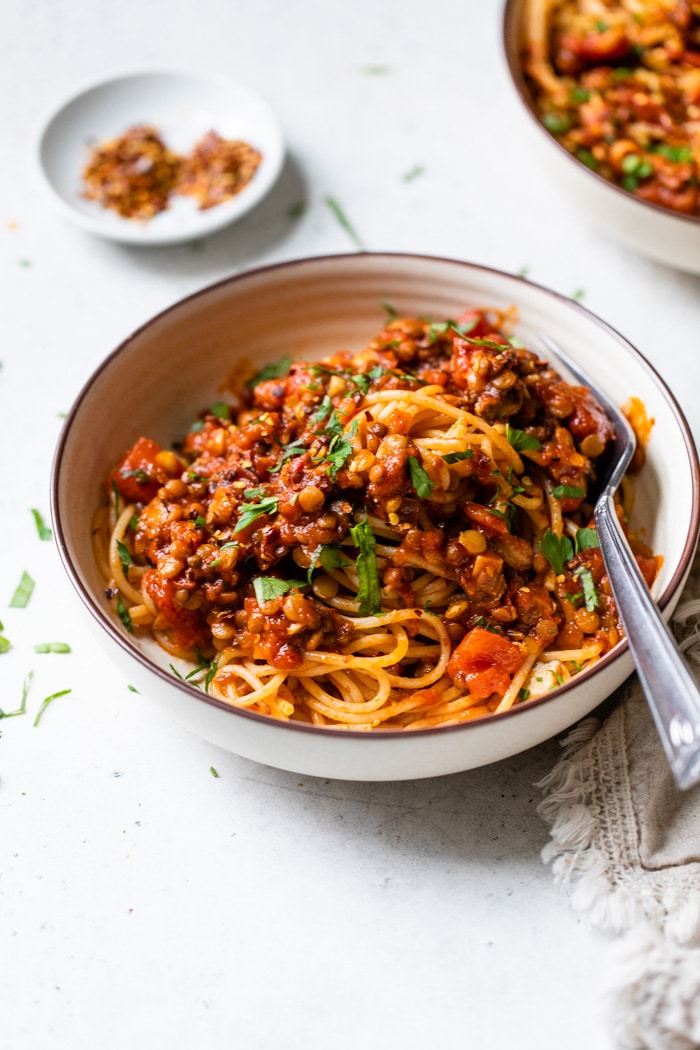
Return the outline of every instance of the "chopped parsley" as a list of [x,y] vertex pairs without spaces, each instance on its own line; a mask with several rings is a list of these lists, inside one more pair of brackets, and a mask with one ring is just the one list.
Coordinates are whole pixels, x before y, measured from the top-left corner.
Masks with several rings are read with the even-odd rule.
[[552,489],[552,494],[557,500],[561,500],[563,498],[583,498],[586,494],[586,490],[580,487],[561,484]]
[[294,589],[298,589],[307,586],[307,582],[302,580],[284,580],[274,577],[257,577],[253,582],[253,586],[256,598],[259,604],[272,600]]
[[266,365],[247,382],[247,386],[252,389],[260,383],[272,379],[282,378],[287,376],[293,363],[292,359],[288,354],[275,362]]
[[359,612],[361,616],[376,615],[381,611],[381,589],[376,554],[376,539],[366,516],[360,522],[350,528],[350,534],[354,545],[359,551],[355,564],[359,580],[359,590],[358,594]]
[[235,534],[247,528],[260,517],[276,513],[278,508],[278,497],[271,496],[262,499],[257,503],[242,503],[239,508],[241,513],[237,524],[234,530]]
[[473,458],[473,449],[469,448],[465,450],[447,454],[443,458],[445,463],[449,465],[465,460]]
[[219,774],[214,765],[210,766],[210,771],[211,775],[215,778],[219,778]]
[[382,301],[381,305],[388,317],[389,321],[393,321],[398,319],[398,313],[392,304],[387,301]]
[[124,572],[128,575],[128,570],[133,561],[128,547],[121,541],[117,541],[116,545],[121,565]]
[[541,443],[535,436],[528,434],[520,429],[511,427],[507,422],[505,428],[506,438],[513,449],[517,451],[538,450],[542,447]]
[[551,529],[547,529],[543,535],[540,545],[541,552],[545,556],[555,573],[560,576],[563,572],[565,563],[573,557],[574,552],[573,545],[570,539],[566,536],[558,537]]
[[48,541],[52,539],[52,530],[46,525],[40,512],[36,508],[31,508],[31,512],[34,520],[39,539],[43,541]]
[[31,576],[25,571],[23,571],[20,581],[15,590],[9,603],[9,607],[14,608],[23,608],[27,606],[32,595],[35,584]]
[[429,499],[435,486],[429,477],[427,473],[417,458],[413,456],[408,456],[408,467],[412,485],[417,495],[420,499]]
[[231,407],[224,402],[217,402],[209,407],[209,413],[219,419],[228,420],[231,418]]
[[136,480],[137,484],[142,486],[147,484],[152,480],[150,475],[146,471],[140,468],[120,472],[122,478],[126,479],[132,477]]
[[599,543],[596,530],[592,528],[579,528],[575,537],[575,550],[577,554],[584,550],[598,547]]
[[35,653],[39,654],[52,653],[63,654],[72,652],[69,644],[64,642],[49,642],[47,643],[39,643],[33,646]]
[[581,583],[583,592],[585,606],[588,611],[593,611],[599,607],[600,603],[598,595],[590,568],[586,566],[581,566],[575,570],[573,575],[579,579]]
[[320,545],[313,553],[307,574],[307,581],[311,583],[312,574],[319,565],[328,573],[338,569],[352,564],[349,560],[344,557],[339,546],[334,545]]
[[11,642],[4,636],[0,634],[0,654],[7,652],[11,647]]
[[270,474],[278,473],[285,462],[294,457],[304,454],[307,450],[306,445],[301,441],[300,440],[283,447],[278,459],[277,464],[269,470]]
[[134,629],[130,614],[120,594],[117,594],[116,599],[116,610],[120,620],[128,633],[134,633]]

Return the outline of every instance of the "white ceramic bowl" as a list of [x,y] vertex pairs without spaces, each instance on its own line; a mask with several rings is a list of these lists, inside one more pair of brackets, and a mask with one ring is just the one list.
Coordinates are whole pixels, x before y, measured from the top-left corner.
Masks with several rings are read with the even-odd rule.
[[[284,158],[284,146],[279,124],[264,100],[250,88],[224,76],[189,72],[153,71],[126,74],[85,87],[71,94],[42,123],[36,142],[35,159],[41,185],[64,217],[92,233],[123,243],[150,245],[169,244],[206,236],[240,218],[268,193],[280,173]],[[263,158],[251,181],[231,200],[201,212],[193,198],[173,195],[169,208],[143,223],[124,218],[96,202],[82,198],[81,176],[88,156],[88,147],[120,135],[136,123],[156,126],[170,149],[186,154],[203,135],[213,129],[226,138],[244,140],[261,152]]]
[[507,66],[521,112],[524,116],[523,127],[528,144],[550,177],[563,187],[577,211],[584,213],[604,232],[652,259],[683,271],[700,274],[700,218],[682,215],[640,199],[596,173],[566,150],[541,122],[523,72],[522,62],[523,44],[523,13],[527,0],[505,0],[503,35]]
[[469,306],[518,307],[522,319],[517,331],[526,344],[545,330],[597,377],[603,390],[619,404],[632,395],[640,398],[655,421],[646,466],[638,481],[637,525],[664,561],[654,592],[669,616],[690,569],[698,528],[698,461],[688,427],[675,400],[653,369],[629,343],[579,304],[518,277],[463,262],[407,255],[356,254],[296,261],[247,272],[202,290],[155,317],[115,350],[88,381],[67,418],[56,455],[52,483],[52,510],[58,546],[67,572],[95,628],[98,641],[140,691],[162,705],[165,717],[180,719],[195,732],[225,748],[260,762],[312,775],[357,780],[411,779],[449,773],[497,761],[546,740],[590,712],[630,674],[633,665],[625,642],[555,693],[500,714],[456,727],[417,731],[338,731],[285,722],[228,707],[172,676],[168,658],[155,644],[126,635],[105,601],[104,582],[93,559],[90,534],[93,514],[104,493],[104,479],[126,448],[143,434],[167,446],[183,434],[202,407],[215,401],[222,381],[244,359],[259,366],[285,354],[317,358],[341,348],[359,350],[385,324],[387,301],[401,314],[448,318]]

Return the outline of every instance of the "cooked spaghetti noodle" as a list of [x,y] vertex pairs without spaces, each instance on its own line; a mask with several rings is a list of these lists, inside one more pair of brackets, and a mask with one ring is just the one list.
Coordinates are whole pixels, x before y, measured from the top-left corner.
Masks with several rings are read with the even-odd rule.
[[[514,311],[467,310],[454,323],[395,318],[359,353],[343,351],[319,362],[281,361],[250,380],[245,389],[204,411],[175,450],[165,450],[143,436],[126,452],[108,479],[109,504],[98,511],[94,531],[96,554],[108,583],[107,593],[128,632],[149,632],[169,654],[191,662],[184,677],[231,705],[279,718],[348,729],[412,729],[448,725],[504,710],[555,688],[595,662],[621,638],[621,628],[590,519],[595,467],[614,437],[611,422],[586,388],[568,385],[551,366],[512,337]],[[658,569],[656,557],[634,540],[639,565],[650,583]]]
[[544,125],[564,146],[590,168],[644,200],[683,214],[700,217],[700,4],[670,0],[526,0],[524,65]]

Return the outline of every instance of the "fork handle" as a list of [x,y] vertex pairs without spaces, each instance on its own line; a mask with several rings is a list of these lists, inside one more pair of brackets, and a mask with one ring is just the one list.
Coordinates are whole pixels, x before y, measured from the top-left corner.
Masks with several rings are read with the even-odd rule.
[[598,503],[595,518],[601,550],[620,618],[624,626],[632,656],[677,786],[684,790],[700,782],[700,693],[672,635],[649,591],[623,532],[611,497]]

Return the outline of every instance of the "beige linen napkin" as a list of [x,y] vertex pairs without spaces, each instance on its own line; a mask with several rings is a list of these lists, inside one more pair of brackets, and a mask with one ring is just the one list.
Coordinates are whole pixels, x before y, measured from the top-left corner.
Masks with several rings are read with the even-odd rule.
[[[616,1045],[631,1050],[689,1050],[700,1047],[700,786],[683,793],[676,788],[636,675],[617,692],[615,709],[602,720],[586,718],[564,739],[562,759],[539,785],[544,795],[539,811],[550,826],[550,841],[543,851],[543,859],[551,865],[556,880],[569,886],[572,905],[594,924],[618,936],[611,958],[609,1014]],[[674,629],[691,667],[700,672],[700,561],[697,557],[680,605],[673,618]]]

